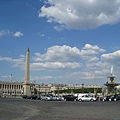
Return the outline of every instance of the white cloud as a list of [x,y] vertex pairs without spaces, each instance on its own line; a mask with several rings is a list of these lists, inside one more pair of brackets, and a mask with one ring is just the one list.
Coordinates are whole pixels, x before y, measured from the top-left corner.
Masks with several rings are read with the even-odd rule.
[[19,32],[16,32],[14,33],[13,34],[14,37],[19,37],[23,36],[23,33]]
[[65,63],[61,62],[46,62],[44,63],[35,63],[31,64],[31,69],[34,70],[53,70],[66,69],[72,69],[79,68],[81,66],[80,63],[72,62],[74,63],[70,62],[63,62]]
[[[94,46],[89,44],[85,44],[85,48],[84,46],[82,50],[80,50],[81,59],[82,58],[83,58],[87,56],[89,57],[93,57],[93,56],[103,52],[105,52],[105,50],[100,48],[96,45]],[[88,46],[89,46],[89,47],[88,48]]]
[[8,57],[4,57],[0,56],[0,61],[3,61],[12,62],[12,58]]
[[40,33],[36,33],[39,35],[37,36],[44,37],[45,37],[45,34],[41,33],[43,34]]
[[[95,45],[96,46],[89,45],[91,44],[86,44],[84,48],[81,50],[76,47],[72,47],[64,45],[62,46],[53,46],[47,49],[46,53],[45,54],[35,53],[35,55],[34,60],[37,61],[57,61],[61,62],[62,60],[62,62],[67,61],[74,61],[82,59],[88,56],[89,57],[93,55],[93,56],[98,54],[102,52],[105,52],[105,50],[100,48],[99,47]],[[89,48],[87,47],[88,45],[89,47]]]
[[34,70],[38,71],[41,70],[53,70],[51,71],[58,70],[67,70],[80,69],[80,68],[82,69],[91,70],[94,68],[94,71],[96,68],[100,68],[103,65],[101,61],[101,64],[99,63],[100,59],[100,54],[104,52],[105,52],[105,50],[101,48],[96,45],[94,45],[86,44],[83,48],[82,50],[81,50],[76,47],[72,47],[64,45],[62,46],[53,46],[47,49],[45,54],[35,53],[35,57],[33,57],[33,59],[35,62],[31,65],[31,69]]
[[[112,64],[120,65],[120,50],[116,51],[112,53],[104,54],[101,56],[101,60],[102,59],[107,62],[111,64]],[[117,63],[118,64],[116,64],[116,63]]]
[[36,81],[45,80],[54,79],[53,76],[31,76],[31,80],[38,80]]
[[35,53],[36,57],[34,57],[34,60],[37,61],[67,61],[71,59],[72,60],[77,58],[75,57],[80,58],[80,50],[78,48],[74,47],[73,48],[69,46],[64,45],[62,46],[53,46],[47,49],[46,53],[45,54]]
[[[49,1],[45,3],[50,5],[41,7],[40,14],[39,12],[39,17],[46,17],[48,20],[48,22],[56,22],[63,26],[62,29],[66,28],[69,29],[83,29],[94,28],[98,27],[102,25],[109,24],[114,24],[120,22],[120,1],[118,0],[106,0],[102,1],[98,0],[61,0],[47,0]],[[60,29],[56,26],[55,27],[55,28],[55,29],[59,30],[61,30],[61,26]]]
[[0,31],[0,37],[4,36],[5,35],[10,34],[10,31],[8,30],[3,30],[5,29],[1,30]]
[[25,55],[23,55],[21,54],[18,59],[14,59],[9,57],[4,57],[0,56],[0,61],[4,61],[9,62],[13,64],[13,67],[17,67],[23,69],[25,68]]
[[61,26],[54,26],[54,29],[57,31],[61,31],[66,27],[63,25],[59,25]]
[[105,50],[98,47],[97,45],[93,46],[89,44],[85,44],[85,47],[82,49],[90,49],[95,50],[101,52],[105,52]]
[[87,61],[90,62],[95,62],[99,60],[99,58],[97,57],[89,57],[91,58]]
[[3,78],[9,78],[9,76],[0,76]]
[[19,37],[23,36],[23,33],[19,32],[15,32],[15,33],[9,30],[8,30],[2,29],[4,30],[0,30],[0,37],[7,35],[13,35],[15,37]]

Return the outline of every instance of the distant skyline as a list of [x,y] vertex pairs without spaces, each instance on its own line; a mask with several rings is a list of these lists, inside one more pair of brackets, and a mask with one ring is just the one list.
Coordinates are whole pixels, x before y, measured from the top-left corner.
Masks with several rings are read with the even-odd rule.
[[44,83],[77,84],[91,84],[102,85],[110,80],[107,78],[111,72],[111,66],[113,66],[113,72],[116,77],[114,81],[120,83],[120,22],[120,0],[106,0],[102,1],[96,0],[35,0],[0,0],[0,81],[10,81],[12,76],[12,81],[24,82],[25,72],[25,66],[26,52],[29,47],[30,51],[30,82],[36,81],[36,83]]

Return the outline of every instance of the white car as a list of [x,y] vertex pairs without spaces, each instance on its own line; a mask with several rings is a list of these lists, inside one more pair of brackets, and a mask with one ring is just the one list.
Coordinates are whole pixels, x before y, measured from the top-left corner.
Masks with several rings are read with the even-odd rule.
[[46,94],[44,95],[43,95],[40,97],[42,101],[43,100],[48,101],[52,100],[52,97],[50,95]]
[[64,101],[64,97],[62,96],[55,96],[57,97],[57,101]]
[[78,100],[81,101],[94,101],[98,100],[94,97],[89,95],[85,95],[81,96],[82,97]]
[[89,95],[85,93],[83,94],[84,93],[80,93],[79,95],[78,93],[76,100],[79,101],[80,100],[82,96]]

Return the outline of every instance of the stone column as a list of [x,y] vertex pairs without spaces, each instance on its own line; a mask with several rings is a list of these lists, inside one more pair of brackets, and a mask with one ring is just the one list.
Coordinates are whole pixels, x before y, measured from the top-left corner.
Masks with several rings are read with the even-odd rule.
[[26,53],[26,62],[25,75],[25,82],[23,84],[23,94],[29,96],[31,95],[30,86],[30,52],[29,47]]
[[29,47],[26,53],[26,63],[25,76],[25,83],[30,83],[30,52]]

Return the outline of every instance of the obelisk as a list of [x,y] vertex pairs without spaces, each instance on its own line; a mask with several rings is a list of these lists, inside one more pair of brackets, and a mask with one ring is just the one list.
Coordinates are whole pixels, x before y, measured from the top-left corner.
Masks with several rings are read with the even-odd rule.
[[31,95],[30,86],[30,52],[29,47],[26,53],[26,61],[25,74],[25,80],[23,86],[23,94],[29,96]]

